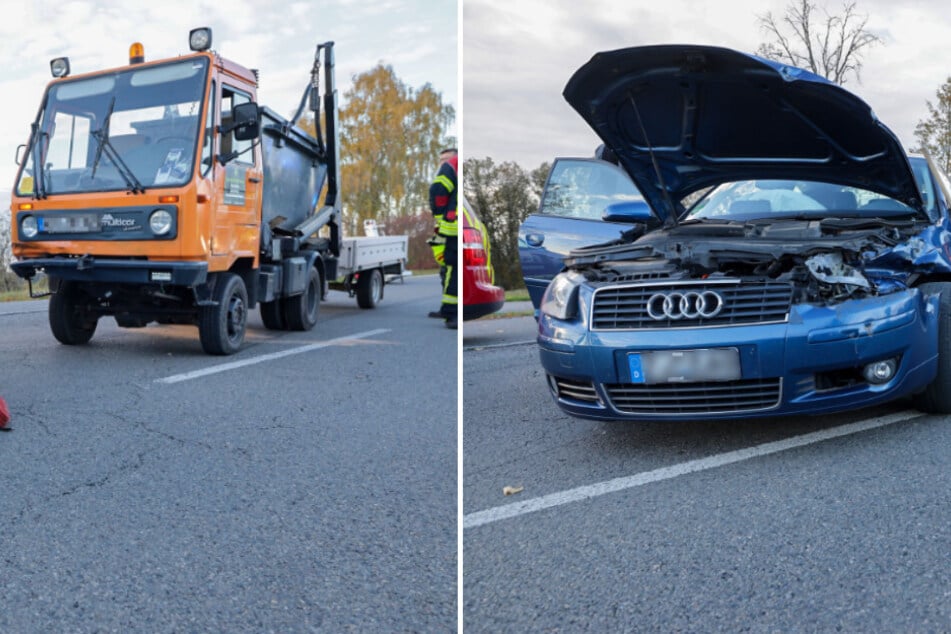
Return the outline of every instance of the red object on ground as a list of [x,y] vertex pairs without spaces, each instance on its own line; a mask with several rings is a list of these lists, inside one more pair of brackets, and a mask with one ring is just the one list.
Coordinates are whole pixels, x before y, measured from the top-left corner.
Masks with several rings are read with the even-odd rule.
[[0,396],[0,429],[6,426],[10,419],[10,415],[8,407],[4,399]]

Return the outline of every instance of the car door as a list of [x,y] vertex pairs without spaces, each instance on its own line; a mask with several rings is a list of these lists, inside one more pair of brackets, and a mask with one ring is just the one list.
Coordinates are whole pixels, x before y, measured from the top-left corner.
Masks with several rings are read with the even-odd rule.
[[598,159],[558,158],[553,164],[544,189],[538,212],[527,217],[520,227],[518,239],[520,262],[526,286],[534,307],[538,309],[544,291],[551,279],[562,270],[564,257],[573,249],[606,242],[619,238],[621,233],[631,227],[628,223],[605,222],[601,216],[609,204],[643,199],[627,174],[615,164]]

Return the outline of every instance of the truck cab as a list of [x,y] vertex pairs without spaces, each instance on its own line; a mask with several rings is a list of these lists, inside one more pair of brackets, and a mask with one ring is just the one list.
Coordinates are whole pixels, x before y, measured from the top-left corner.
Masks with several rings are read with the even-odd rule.
[[[327,130],[327,141],[312,136],[296,125],[304,104],[291,122],[257,105],[257,73],[211,51],[211,30],[204,27],[190,32],[191,54],[146,63],[141,45],[133,44],[128,66],[72,76],[66,57],[50,62],[54,78],[45,91],[29,140],[18,157],[20,165],[11,203],[14,271],[29,280],[44,271],[50,284],[49,326],[57,340],[68,345],[88,343],[101,316],[113,316],[122,327],[141,327],[151,322],[197,324],[203,349],[210,354],[232,354],[243,342],[248,310],[260,304],[266,327],[308,330],[316,323],[317,307],[328,280],[335,276],[335,258],[339,253],[336,128],[336,93],[333,86],[332,42],[318,46],[308,88],[317,128]],[[326,74],[324,120],[320,119],[319,75],[322,51]],[[319,238],[316,231],[329,223],[330,237]]]

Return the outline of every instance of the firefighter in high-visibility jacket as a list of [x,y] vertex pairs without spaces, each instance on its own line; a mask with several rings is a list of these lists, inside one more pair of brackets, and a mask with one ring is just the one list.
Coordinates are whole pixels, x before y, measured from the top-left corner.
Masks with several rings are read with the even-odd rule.
[[[436,240],[433,246],[434,258],[445,267],[440,315],[446,320],[447,327],[455,329],[457,325],[458,308],[457,277],[458,230],[457,225],[457,173],[458,157],[455,148],[442,151],[440,155],[442,162],[429,190],[430,206],[434,216]],[[442,247],[441,254],[437,254],[437,247]]]

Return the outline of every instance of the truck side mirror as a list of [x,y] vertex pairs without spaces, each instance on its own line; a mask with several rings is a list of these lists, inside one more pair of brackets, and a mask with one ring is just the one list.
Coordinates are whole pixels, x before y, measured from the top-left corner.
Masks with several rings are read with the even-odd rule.
[[235,140],[243,141],[257,139],[260,134],[260,121],[258,107],[256,103],[252,102],[247,102],[236,105],[232,111],[232,123],[230,127],[234,130],[234,136]]
[[15,161],[16,165],[22,165],[25,156],[26,144],[21,144],[16,148]]

